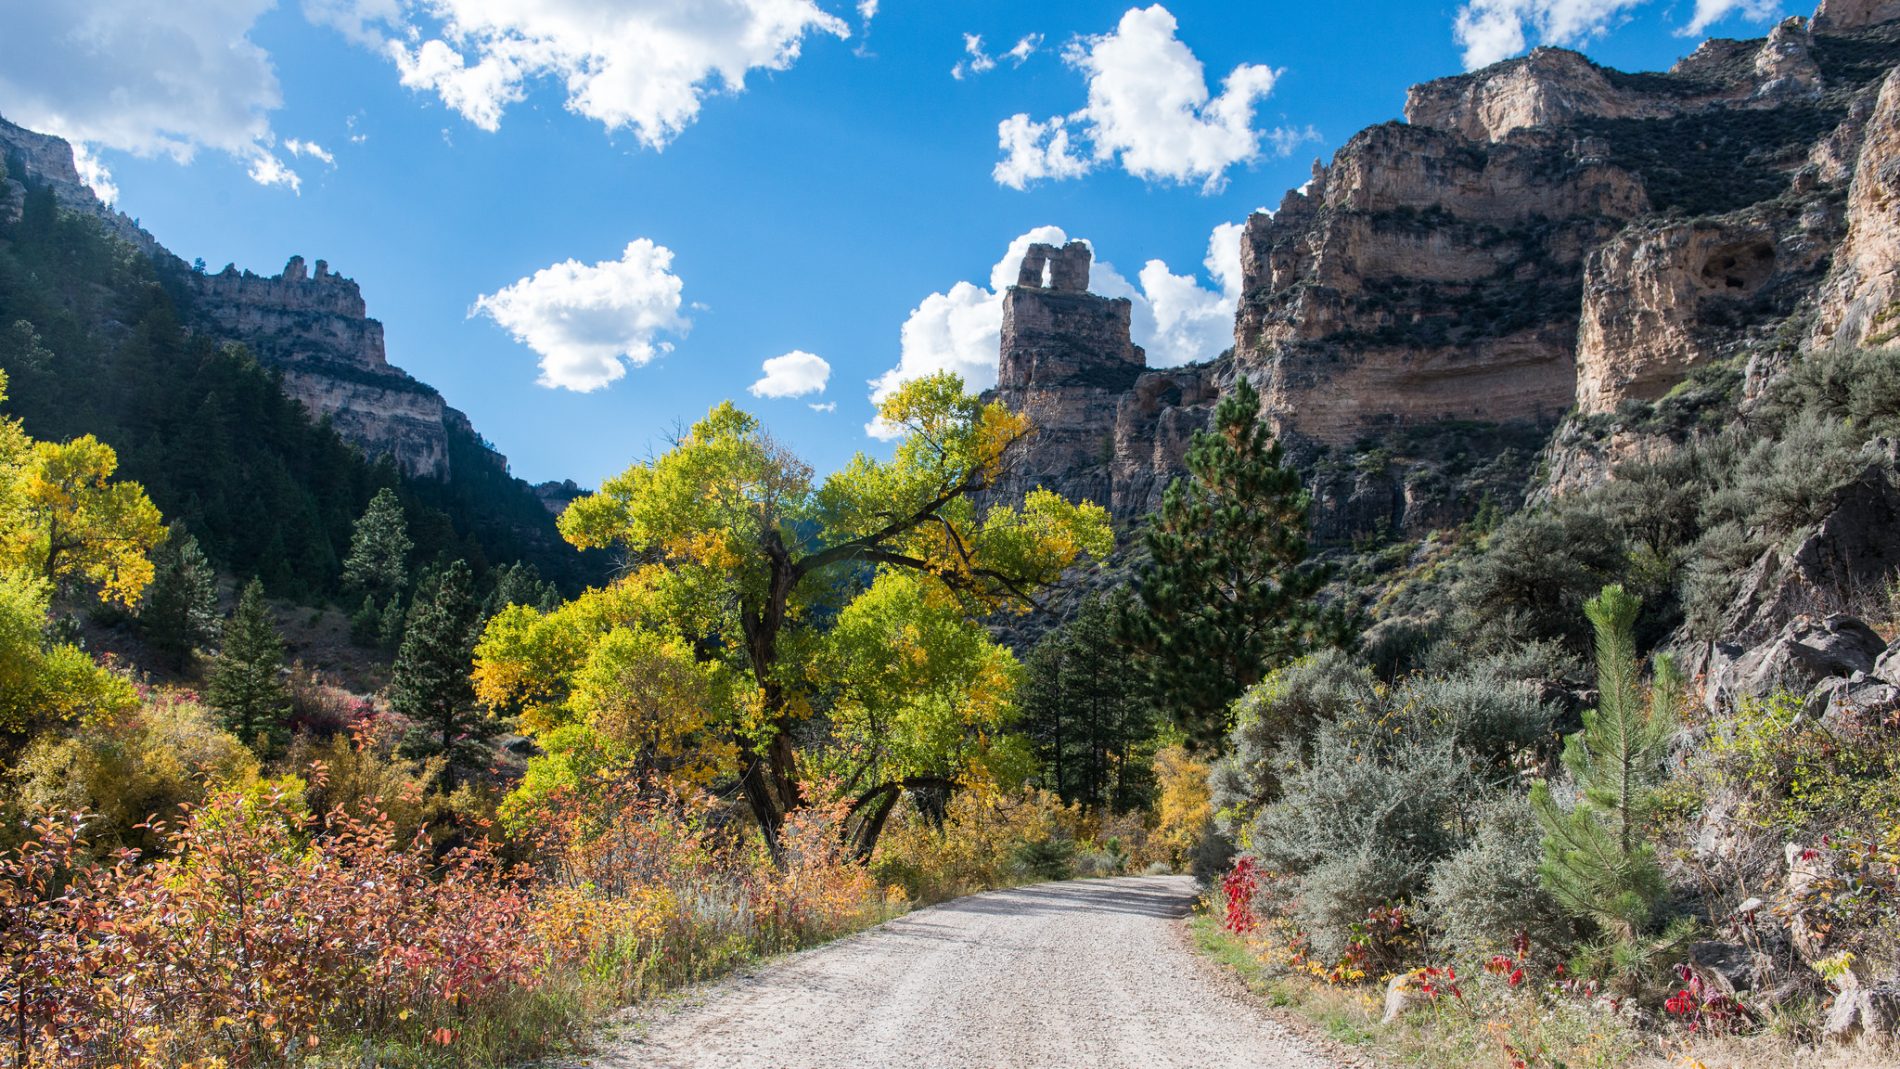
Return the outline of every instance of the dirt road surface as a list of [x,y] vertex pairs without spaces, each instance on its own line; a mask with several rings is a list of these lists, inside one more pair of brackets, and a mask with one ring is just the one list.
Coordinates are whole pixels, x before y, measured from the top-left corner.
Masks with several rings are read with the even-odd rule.
[[1188,877],[1166,876],[1052,883],[973,896],[907,915],[876,929],[780,960],[654,1009],[607,1053],[587,1063],[595,1069],[857,1069],[864,1066],[909,1069],[1058,1069],[1064,1067],[1165,1069],[1240,1066],[1250,1069],[1334,1069],[1335,1064],[1216,977],[1184,942],[1179,927],[1194,893]]

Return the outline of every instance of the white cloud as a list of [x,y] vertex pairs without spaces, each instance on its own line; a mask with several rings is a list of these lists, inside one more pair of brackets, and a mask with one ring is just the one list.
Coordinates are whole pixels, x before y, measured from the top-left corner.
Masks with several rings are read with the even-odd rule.
[[571,259],[543,269],[492,294],[478,297],[469,315],[486,314],[539,355],[541,385],[588,392],[623,377],[627,365],[642,366],[673,346],[658,338],[662,333],[684,335],[691,322],[680,314],[682,280],[671,272],[673,252],[642,237],[628,244],[619,259],[585,265]]
[[[1615,28],[1648,0],[1467,0],[1455,17],[1453,31],[1468,71],[1520,54],[1531,44],[1579,47]],[[1778,16],[1781,5],[1775,0],[1696,0],[1691,21],[1677,32],[1682,36],[1699,35],[1716,22],[1737,15],[1752,21],[1770,21]]]
[[876,17],[880,6],[879,0],[858,0],[857,9],[861,22],[867,25]]
[[5,33],[0,35],[0,112],[21,125],[68,138],[84,157],[87,179],[105,199],[118,194],[96,152],[110,148],[144,157],[166,155],[183,164],[205,148],[239,158],[258,182],[296,187],[295,175],[270,152],[274,141],[268,117],[283,101],[268,54],[248,38],[254,24],[275,0],[222,0],[167,6],[160,16],[143,0],[63,1],[4,4]]
[[82,181],[90,187],[101,202],[110,205],[117,203],[120,191],[113,181],[109,169],[94,154],[89,145],[82,141],[72,142],[75,169]]
[[758,397],[773,398],[797,397],[824,392],[831,371],[829,363],[817,355],[799,349],[785,354],[765,360],[762,365],[763,376],[748,388],[748,392]]
[[1040,49],[1043,39],[1043,35],[1039,33],[1031,33],[1019,39],[1002,57],[1011,60],[1014,65],[1019,66]]
[[808,403],[808,408],[815,412],[830,414],[836,412],[837,403],[834,401],[820,403],[816,402],[812,403]]
[[[851,36],[846,22],[809,0],[625,0],[610,5],[595,0],[306,0],[311,16],[384,53],[394,62],[403,86],[432,93],[479,128],[496,130],[508,106],[523,99],[533,84],[545,80],[563,86],[568,110],[599,122],[611,131],[628,129],[647,147],[662,148],[695,120],[708,94],[741,91],[750,71],[789,69],[810,35]],[[857,10],[866,21],[876,10],[876,3],[861,3]]]
[[[1291,151],[1286,131],[1262,132],[1254,128],[1255,106],[1270,94],[1280,72],[1265,66],[1241,63],[1222,80],[1220,94],[1210,93],[1203,65],[1178,37],[1175,17],[1160,5],[1127,10],[1112,33],[1076,39],[1065,50],[1065,60],[1088,78],[1088,104],[1076,113],[1038,123],[1021,113],[999,125],[999,148],[1004,156],[993,171],[996,181],[1019,188],[1034,179],[1075,177],[1091,166],[1115,162],[1130,174],[1148,180],[1199,181],[1205,193],[1221,189],[1229,167],[1257,159],[1265,137],[1277,152]],[[1086,159],[1070,151],[1070,124],[1092,150]]]
[[983,39],[980,35],[965,33],[963,37],[966,57],[953,66],[951,75],[954,79],[961,80],[967,75],[984,73],[995,68],[996,60],[984,51]]
[[335,157],[318,143],[291,138],[284,141],[284,148],[293,155],[301,157],[306,156],[318,160],[327,165],[335,167]]
[[1033,182],[1044,179],[1068,179],[1086,174],[1094,167],[1091,159],[1074,150],[1065,119],[1059,115],[1041,123],[1033,121],[1027,113],[1019,113],[1002,121],[998,126],[999,144],[1004,156],[993,167],[993,178],[1000,184],[1021,190]]
[[963,80],[967,75],[985,73],[996,68],[1001,60],[1007,59],[1018,68],[1039,50],[1044,39],[1041,33],[1027,34],[999,56],[992,56],[985,51],[983,39],[980,35],[965,33],[963,37],[966,58],[958,62],[952,69],[951,74],[954,79]]
[[301,182],[300,176],[290,169],[276,156],[268,152],[262,152],[252,157],[247,173],[252,180],[263,186],[284,186],[300,196]]
[[1775,20],[1780,12],[1780,0],[1696,0],[1691,22],[1677,33],[1681,36],[1693,36],[1705,32],[1709,26],[1737,14],[1750,21],[1765,22]]
[[[1245,223],[1224,223],[1213,228],[1204,265],[1215,288],[1208,288],[1192,275],[1174,275],[1163,261],[1150,259],[1138,276],[1141,285],[1133,285],[1106,260],[1094,259],[1088,287],[1100,295],[1130,299],[1132,339],[1146,350],[1149,366],[1164,367],[1212,358],[1232,344],[1234,316],[1241,289],[1240,240]],[[899,364],[869,383],[872,403],[881,402],[904,383],[940,371],[956,371],[969,390],[989,389],[997,380],[1004,290],[1016,281],[1021,262],[1031,243],[1063,244],[1071,239],[1062,228],[1044,225],[1015,238],[991,270],[986,286],[962,280],[945,292],[932,293],[914,308],[901,328]],[[864,429],[870,436],[888,440],[902,433],[875,417]]]

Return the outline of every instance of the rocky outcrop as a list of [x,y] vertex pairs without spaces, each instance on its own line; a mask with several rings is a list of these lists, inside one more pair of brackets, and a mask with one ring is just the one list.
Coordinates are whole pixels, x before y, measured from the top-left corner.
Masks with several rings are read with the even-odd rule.
[[261,361],[282,371],[284,390],[316,416],[327,418],[340,434],[372,455],[391,455],[406,472],[440,477],[448,474],[447,408],[440,394],[387,362],[382,323],[370,318],[357,283],[332,272],[321,259],[311,272],[301,256],[292,256],[281,275],[266,277],[229,267],[215,275],[191,274],[196,296],[194,307],[213,333],[247,345]]
[[1146,372],[1144,352],[1131,341],[1131,302],[1087,292],[1092,250],[1083,242],[1063,246],[1031,245],[1020,268],[1018,284],[1005,291],[998,384],[993,395],[1032,420],[1033,438],[1015,452],[1008,471],[989,492],[1000,500],[1015,500],[1038,486],[1108,507],[1117,519],[1128,523],[1154,509],[1168,482],[1183,470],[1186,447],[1194,431],[1205,426],[1218,392],[1219,370],[1212,364]]
[[[1608,417],[1626,402],[1660,399],[1701,368],[1732,359],[1745,364],[1748,396],[1796,355],[1784,325],[1811,315],[1819,337],[1880,342],[1884,314],[1899,318],[1900,213],[1891,202],[1900,152],[1900,24],[1883,3],[1829,3],[1815,20],[1788,19],[1760,41],[1711,40],[1665,73],[1624,74],[1555,48],[1412,89],[1403,122],[1371,127],[1351,139],[1273,212],[1253,215],[1241,236],[1242,288],[1231,355],[1191,368],[1144,372],[1114,302],[1084,293],[1088,267],[1082,247],[1032,249],[1007,300],[998,396],[1033,417],[1040,429],[1005,492],[1043,485],[1107,504],[1124,523],[1152,508],[1225,387],[1245,375],[1315,493],[1314,535],[1322,544],[1388,533],[1414,536],[1467,519],[1484,499],[1506,508],[1523,499],[1523,474],[1493,470],[1529,429],[1543,458],[1538,500],[1585,488],[1667,443],[1650,428],[1564,423],[1554,443],[1547,436],[1565,413]],[[1466,443],[1417,448],[1440,428],[1454,428]],[[1487,449],[1469,448],[1480,427],[1495,440]]]
[[182,277],[192,292],[192,328],[247,346],[262,363],[281,371],[284,390],[317,418],[327,419],[340,436],[373,457],[389,455],[408,473],[442,478],[450,475],[450,438],[458,433],[479,447],[462,454],[506,470],[506,458],[486,447],[463,414],[447,406],[439,392],[387,362],[382,325],[370,317],[357,283],[332,272],[321,259],[311,271],[301,256],[292,256],[281,275],[266,277],[232,267],[213,275],[192,271],[128,217],[101,203],[77,173],[72,146],[64,140],[30,131],[0,119],[0,158],[7,170],[0,182],[0,212],[19,213],[27,182],[50,191],[62,210],[97,218],[107,230],[154,258],[166,273]]
[[1900,18],[1900,0],[1822,0],[1813,20],[1816,32],[1835,32],[1865,28]]
[[1812,345],[1846,347],[1889,343],[1900,335],[1900,67],[1885,78],[1863,129],[1848,197],[1846,237],[1820,299]]
[[17,220],[25,194],[24,178],[48,189],[62,208],[98,219],[107,231],[149,254],[160,251],[155,239],[132,219],[100,201],[78,173],[72,144],[60,138],[28,130],[0,118],[0,215]]
[[1116,410],[1146,366],[1143,351],[1131,342],[1131,301],[1098,296],[1087,291],[1091,249],[1083,242],[1072,242],[1061,248],[1032,244],[1021,267],[1019,283],[1005,291],[997,397],[1012,409],[1029,417],[1034,429],[1034,447],[1019,451],[1009,473],[994,490],[1010,499],[1040,486],[1108,506],[1112,501],[1112,467]]
[[1626,399],[1655,400],[1700,366],[1735,355],[1786,319],[1817,281],[1838,236],[1837,216],[1820,203],[1798,201],[1687,221],[1668,219],[1635,223],[1590,254],[1585,267],[1577,355],[1576,408],[1585,415],[1612,412]]
[[1883,439],[1868,444],[1869,463],[1862,475],[1839,492],[1824,519],[1789,552],[1770,546],[1745,575],[1738,592],[1721,621],[1719,631],[1730,642],[1747,647],[1764,642],[1798,617],[1862,611],[1900,568],[1900,544],[1892,535],[1900,526],[1900,490],[1894,485],[1896,444]]

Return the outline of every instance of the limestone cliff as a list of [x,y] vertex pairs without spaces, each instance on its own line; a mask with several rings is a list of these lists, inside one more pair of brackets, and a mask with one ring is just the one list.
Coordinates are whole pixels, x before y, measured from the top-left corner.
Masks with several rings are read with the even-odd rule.
[[1126,523],[1150,510],[1224,387],[1243,374],[1259,388],[1265,412],[1311,478],[1320,540],[1420,534],[1470,516],[1486,498],[1508,509],[1532,477],[1530,458],[1543,448],[1543,494],[1607,479],[1615,461],[1643,456],[1650,445],[1635,430],[1583,433],[1562,420],[1610,419],[1626,401],[1656,400],[1705,367],[1744,366],[1751,391],[1810,346],[1885,343],[1900,334],[1900,0],[1828,0],[1812,19],[1787,19],[1760,41],[1711,40],[1666,72],[1627,74],[1553,48],[1412,89],[1405,118],[1358,133],[1273,211],[1248,220],[1240,252],[1244,279],[1232,351],[1209,365],[1144,372],[1113,302],[1078,292],[1077,276],[1042,267],[1072,253],[1043,248],[1007,297],[999,394],[1043,427],[1023,456],[1014,491],[1039,483],[1106,503]]
[[1129,522],[1152,510],[1172,473],[1180,470],[1188,438],[1206,422],[1216,392],[1212,370],[1205,366],[1145,372],[1145,352],[1131,341],[1131,302],[1125,298],[1112,299],[1087,292],[1092,253],[1084,242],[1072,242],[1060,248],[1038,243],[1029,247],[1015,284],[1004,295],[997,399],[1031,418],[1035,435],[1027,447],[1017,450],[1007,473],[990,493],[1008,501],[1040,486],[1104,505],[1121,521]]
[[[292,256],[281,275],[265,277],[231,267],[212,275],[193,272],[130,218],[100,202],[77,174],[72,146],[60,138],[36,133],[0,119],[0,161],[6,169],[0,180],[0,212],[17,217],[29,182],[50,192],[63,210],[98,218],[107,230],[167,265],[171,273],[186,278],[194,328],[248,347],[264,364],[281,371],[284,390],[318,418],[327,418],[340,435],[372,457],[389,455],[409,474],[443,478],[449,476],[452,434],[476,444],[482,442],[463,414],[447,406],[438,391],[387,362],[382,325],[370,317],[357,283],[331,272],[321,259],[310,272],[301,256]],[[482,446],[466,454],[505,471],[506,458]]]
[[217,335],[246,344],[261,361],[280,370],[285,391],[315,415],[327,417],[340,435],[374,455],[389,454],[409,473],[444,476],[448,472],[447,421],[450,413],[439,393],[387,363],[382,323],[370,318],[356,282],[331,272],[321,259],[310,272],[301,256],[292,256],[281,275],[264,277],[228,266],[219,274],[191,274],[197,312]]

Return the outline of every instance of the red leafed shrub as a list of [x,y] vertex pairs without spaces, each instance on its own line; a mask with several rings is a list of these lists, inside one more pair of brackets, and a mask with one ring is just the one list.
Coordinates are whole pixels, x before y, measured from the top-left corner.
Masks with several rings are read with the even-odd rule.
[[1726,1032],[1747,1021],[1749,1016],[1745,1007],[1727,995],[1710,991],[1699,974],[1687,964],[1677,964],[1675,971],[1682,986],[1663,1003],[1665,1011],[1692,1032]]
[[1233,868],[1221,881],[1225,904],[1224,928],[1232,933],[1243,935],[1253,931],[1259,924],[1253,909],[1253,899],[1260,882],[1260,874],[1255,859],[1243,855],[1235,860]]
[[387,820],[333,816],[329,835],[309,836],[310,821],[283,797],[220,794],[164,835],[169,858],[136,868],[125,854],[109,865],[85,864],[78,819],[41,820],[32,839],[0,864],[0,908],[7,921],[0,981],[10,1023],[12,1064],[164,1066],[203,1064],[214,1057],[233,1067],[276,1063],[335,1034],[370,1034],[455,1021],[499,987],[531,985],[545,959],[527,935],[528,897],[492,857],[476,850],[433,860],[426,840],[398,843]]

